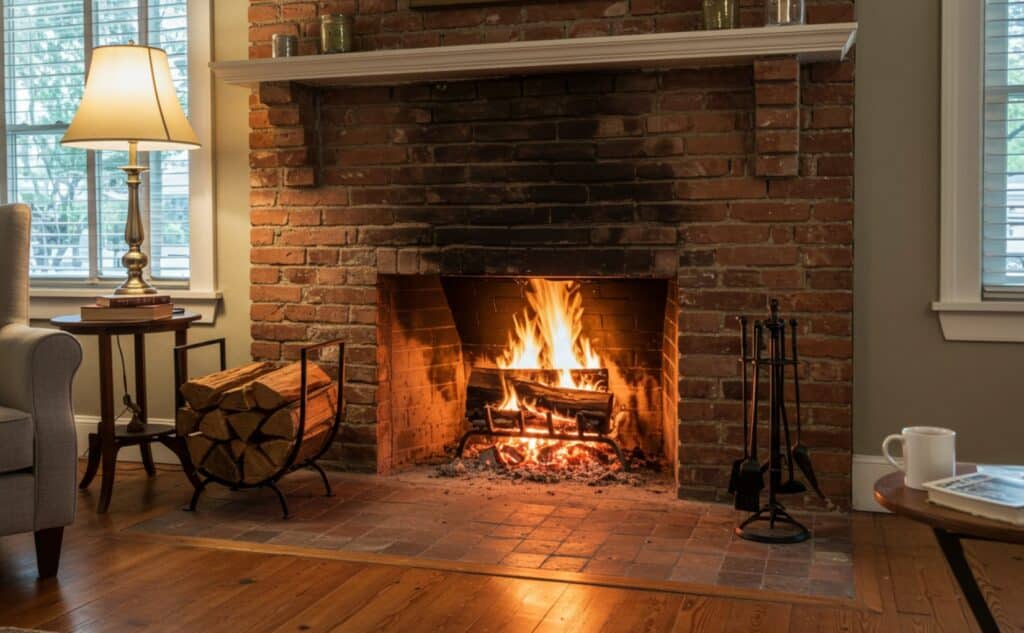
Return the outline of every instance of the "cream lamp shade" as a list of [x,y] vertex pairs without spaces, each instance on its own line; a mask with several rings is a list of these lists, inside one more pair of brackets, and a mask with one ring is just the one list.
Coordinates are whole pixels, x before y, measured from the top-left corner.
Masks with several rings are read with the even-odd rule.
[[137,143],[138,151],[191,150],[199,148],[199,141],[182,110],[173,85],[166,52],[158,48],[139,45],[116,45],[93,48],[91,63],[82,100],[72,121],[61,141],[63,145],[85,149],[127,151],[130,143]]

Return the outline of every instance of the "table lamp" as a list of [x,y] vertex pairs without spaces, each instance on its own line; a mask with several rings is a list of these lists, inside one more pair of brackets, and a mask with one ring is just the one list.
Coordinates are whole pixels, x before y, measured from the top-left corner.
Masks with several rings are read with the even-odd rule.
[[129,192],[125,236],[128,248],[121,261],[127,272],[127,278],[113,293],[124,295],[154,294],[158,291],[144,279],[143,272],[148,263],[148,257],[140,248],[145,238],[139,208],[139,187],[142,173],[148,169],[138,164],[138,151],[191,150],[199,148],[199,142],[186,117],[178,100],[172,80],[166,52],[162,49],[130,43],[126,45],[103,46],[94,48],[82,100],[71,123],[61,141],[62,145],[84,149],[128,151],[128,165],[119,168],[126,173]]

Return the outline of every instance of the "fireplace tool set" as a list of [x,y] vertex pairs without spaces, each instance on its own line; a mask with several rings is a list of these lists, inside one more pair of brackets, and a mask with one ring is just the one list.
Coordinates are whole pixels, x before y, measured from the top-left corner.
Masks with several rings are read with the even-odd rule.
[[[786,322],[778,315],[778,300],[770,301],[769,319],[754,321],[751,348],[747,317],[741,317],[741,356],[743,388],[742,402],[746,419],[744,425],[744,457],[733,464],[729,488],[734,497],[736,509],[754,512],[735,529],[737,535],[748,540],[771,543],[795,543],[805,541],[810,535],[808,529],[790,515],[776,497],[780,494],[797,494],[807,491],[805,484],[795,478],[795,468],[799,469],[815,493],[824,498],[813,469],[808,449],[802,442],[799,370],[797,347],[797,320],[789,320],[791,335],[791,354],[786,353]],[[761,393],[760,377],[763,371],[768,374],[769,426],[768,460],[762,464],[758,455],[758,404]],[[796,425],[795,442],[791,443],[790,428],[785,399],[786,367],[793,367]],[[768,504],[761,505],[761,495],[767,476]],[[752,372],[752,378],[748,396],[748,376]]]

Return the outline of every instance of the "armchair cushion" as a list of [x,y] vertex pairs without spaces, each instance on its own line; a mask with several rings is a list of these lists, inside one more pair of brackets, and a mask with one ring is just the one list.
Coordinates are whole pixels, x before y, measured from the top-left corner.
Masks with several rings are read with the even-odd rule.
[[15,409],[0,406],[0,474],[30,468],[33,464],[33,444],[34,432],[31,417],[28,413]]

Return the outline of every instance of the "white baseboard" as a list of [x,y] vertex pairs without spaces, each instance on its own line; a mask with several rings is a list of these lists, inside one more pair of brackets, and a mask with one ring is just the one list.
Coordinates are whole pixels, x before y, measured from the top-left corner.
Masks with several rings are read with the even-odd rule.
[[874,500],[873,492],[874,484],[879,478],[896,470],[882,455],[871,455],[855,454],[853,458],[852,471],[852,506],[854,510],[874,512],[888,512]]
[[[76,415],[75,419],[78,450],[80,457],[85,457],[88,450],[88,434],[96,431],[99,421],[99,416],[85,415]],[[177,456],[167,448],[158,443],[152,443],[152,450],[154,462],[168,464],[179,464]],[[141,462],[141,456],[136,447],[127,447],[118,453],[118,461]],[[174,420],[166,419],[152,418],[150,422],[162,424],[174,424]]]

